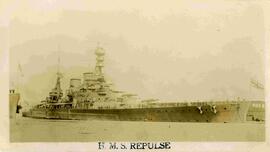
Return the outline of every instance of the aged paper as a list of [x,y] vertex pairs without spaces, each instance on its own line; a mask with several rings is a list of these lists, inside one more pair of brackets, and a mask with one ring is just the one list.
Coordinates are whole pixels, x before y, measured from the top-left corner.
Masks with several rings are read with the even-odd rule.
[[269,150],[268,134],[269,66],[269,1],[204,1],[148,1],[98,1],[94,0],[64,1],[47,0],[41,1],[28,0],[3,2],[0,8],[1,74],[1,110],[0,151],[143,151],[265,151]]

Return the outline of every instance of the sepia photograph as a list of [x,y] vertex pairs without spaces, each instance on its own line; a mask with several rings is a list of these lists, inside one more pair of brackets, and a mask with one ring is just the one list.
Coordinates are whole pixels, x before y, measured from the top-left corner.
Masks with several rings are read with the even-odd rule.
[[[259,1],[207,1],[203,2],[182,0],[156,1],[130,1],[80,0],[76,1],[54,0],[36,1],[32,0],[10,2],[8,20],[1,22],[4,26],[0,31],[8,36],[8,86],[9,94],[7,103],[8,107],[9,133],[9,142],[15,144],[74,142],[75,143],[95,142],[94,151],[125,149],[132,150],[175,149],[173,142],[266,142],[266,83],[267,79],[266,50],[266,32],[265,8]],[[117,142],[130,142],[125,144]]]

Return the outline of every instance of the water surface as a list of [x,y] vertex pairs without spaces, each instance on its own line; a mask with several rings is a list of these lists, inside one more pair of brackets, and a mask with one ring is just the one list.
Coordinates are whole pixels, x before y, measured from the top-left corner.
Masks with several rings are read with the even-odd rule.
[[78,120],[58,120],[38,119],[28,118],[17,116],[16,119],[12,119],[10,122],[10,141],[13,142],[77,142],[100,141],[178,141],[265,141],[265,127],[264,123],[246,122],[248,123],[194,123],[164,122],[149,122],[127,121],[113,121],[85,120],[84,121]]

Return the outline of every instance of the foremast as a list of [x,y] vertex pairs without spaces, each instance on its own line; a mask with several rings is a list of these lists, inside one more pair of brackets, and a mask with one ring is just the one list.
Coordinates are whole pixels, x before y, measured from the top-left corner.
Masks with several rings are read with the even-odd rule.
[[96,75],[104,76],[103,75],[104,59],[105,54],[105,50],[101,47],[99,45],[99,43],[95,51],[96,57],[96,64],[95,69]]
[[49,98],[48,102],[55,103],[59,102],[63,95],[63,92],[61,88],[61,83],[62,73],[60,71],[60,57],[58,53],[58,61],[57,74],[56,72],[57,77],[56,84],[55,86],[49,94]]

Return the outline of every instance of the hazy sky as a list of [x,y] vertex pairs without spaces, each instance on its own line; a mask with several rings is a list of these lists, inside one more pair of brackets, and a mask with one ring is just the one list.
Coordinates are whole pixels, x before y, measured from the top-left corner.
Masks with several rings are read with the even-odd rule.
[[64,88],[68,86],[69,78],[74,77],[80,77],[82,72],[88,71],[95,64],[93,50],[98,41],[106,50],[105,73],[118,89],[138,94],[143,98],[158,98],[166,100],[178,100],[223,99],[239,97],[248,98],[262,98],[264,93],[255,89],[251,89],[249,83],[250,78],[255,78],[264,84],[264,62],[263,58],[264,42],[264,18],[263,9],[256,2],[232,1],[209,1],[205,2],[177,1],[106,1],[100,0],[96,1],[82,0],[78,1],[54,0],[41,1],[29,0],[24,2],[16,1],[6,10],[4,18],[10,18],[9,22],[0,22],[4,25],[9,25],[10,43],[10,64],[11,78],[15,78],[18,62],[21,63],[24,75],[23,80],[26,99],[37,102],[46,96],[49,90],[54,86],[57,57],[57,49],[60,45],[61,63],[61,69],[64,74],[63,83]]

